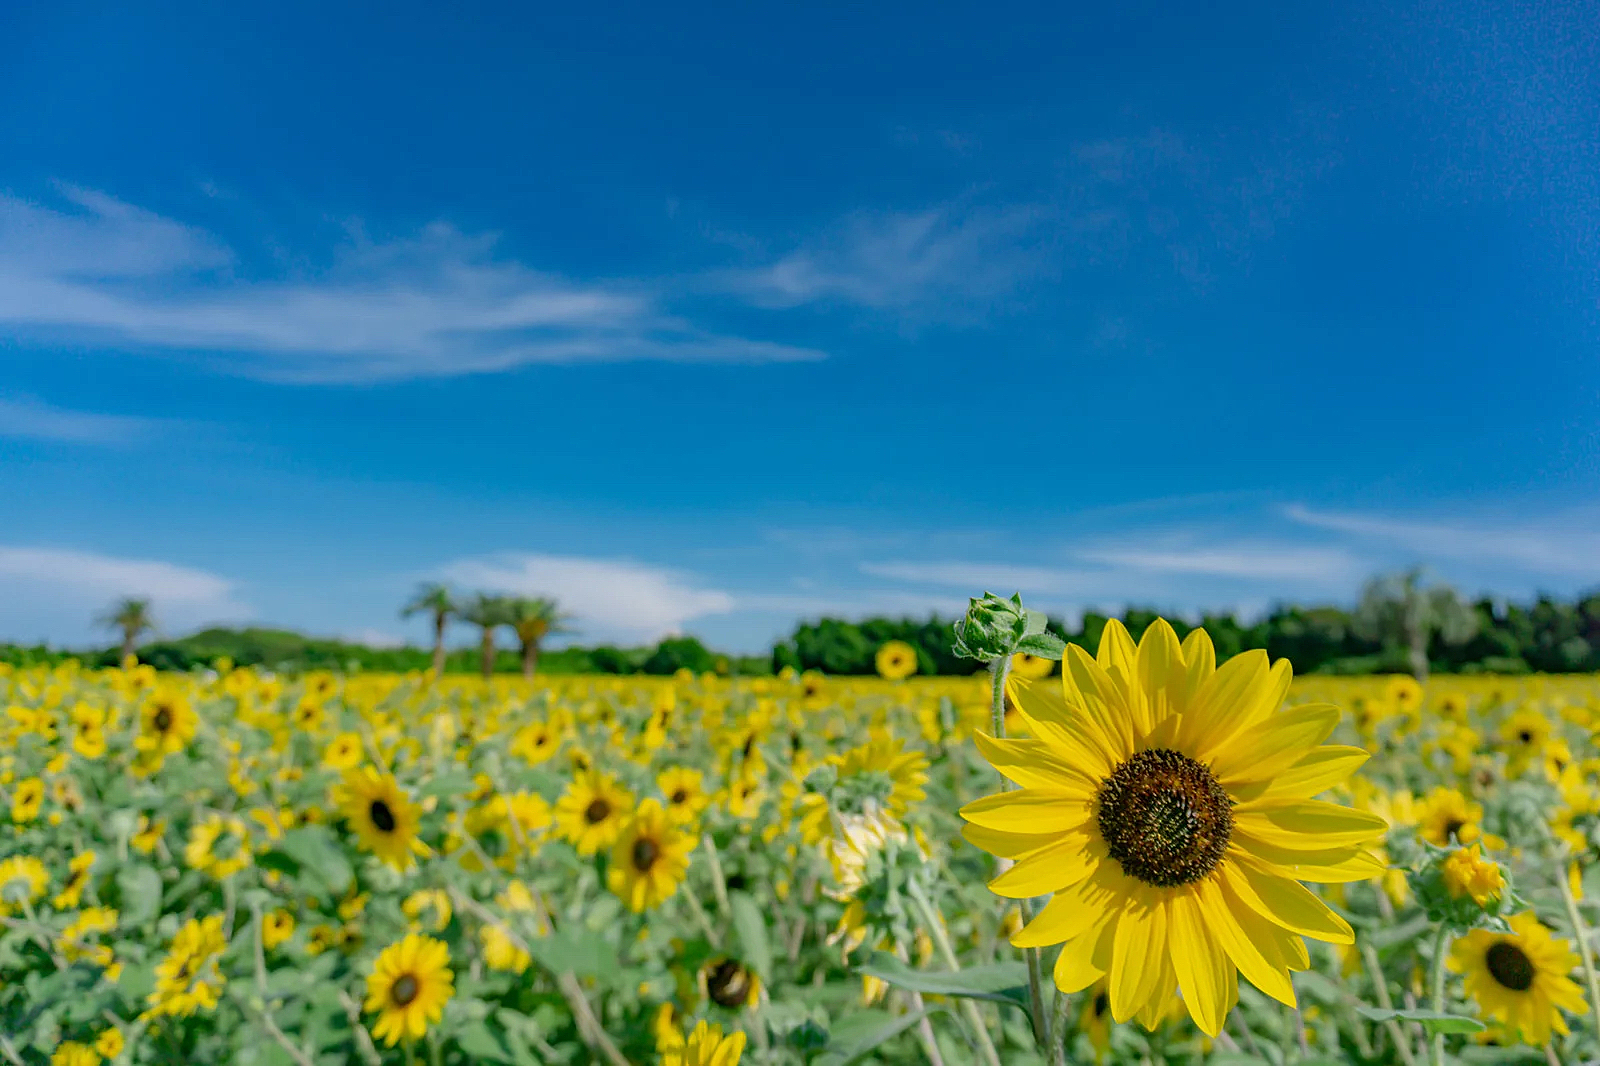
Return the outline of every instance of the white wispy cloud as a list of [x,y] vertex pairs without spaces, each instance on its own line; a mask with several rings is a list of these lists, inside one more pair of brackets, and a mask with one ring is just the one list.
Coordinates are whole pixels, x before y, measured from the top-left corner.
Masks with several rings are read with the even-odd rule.
[[111,601],[124,596],[148,598],[158,624],[167,633],[202,624],[238,621],[254,616],[252,608],[239,600],[236,583],[215,573],[164,561],[121,557],[86,551],[45,547],[0,545],[0,639],[27,639],[46,634],[88,634],[90,620]]
[[1337,547],[1320,547],[1270,543],[1241,543],[1223,547],[1209,547],[1141,549],[1117,548],[1082,549],[1076,552],[1078,558],[1110,566],[1145,571],[1270,581],[1309,581],[1343,585],[1359,577],[1367,564],[1348,550]]
[[330,267],[312,276],[254,281],[238,274],[236,253],[209,233],[89,190],[66,187],[60,192],[71,211],[0,195],[0,324],[19,331],[62,332],[82,341],[209,353],[237,372],[272,379],[307,381],[363,381],[490,372],[527,364],[630,360],[767,362],[821,359],[819,351],[710,332],[664,310],[660,293],[639,285],[576,283],[495,255],[495,237],[468,235],[439,222],[413,238],[379,243],[357,241],[340,250]]
[[1298,504],[1285,507],[1284,512],[1294,522],[1315,528],[1349,534],[1365,540],[1383,543],[1412,554],[1420,562],[1447,560],[1469,563],[1505,563],[1538,574],[1590,580],[1600,579],[1600,531],[1595,528],[1600,515],[1592,512],[1548,516],[1536,524],[1508,523],[1492,525],[1413,520],[1377,515],[1316,510]]
[[114,415],[61,408],[25,394],[0,395],[0,438],[66,443],[105,445],[127,444],[143,439],[161,430],[167,424],[161,420],[132,416]]
[[768,265],[718,275],[720,284],[762,306],[783,307],[834,300],[873,308],[904,311],[934,305],[945,313],[964,303],[985,301],[1006,293],[1033,264],[1021,244],[1042,219],[1040,208],[968,209],[949,206],[938,209],[905,213],[858,212],[821,237],[805,243]]
[[507,553],[488,557],[458,560],[443,567],[439,576],[464,588],[529,595],[553,596],[575,614],[583,639],[652,640],[681,630],[685,623],[700,617],[732,611],[737,605],[734,596],[724,591],[702,588],[688,576],[669,569],[629,561],[531,553]]

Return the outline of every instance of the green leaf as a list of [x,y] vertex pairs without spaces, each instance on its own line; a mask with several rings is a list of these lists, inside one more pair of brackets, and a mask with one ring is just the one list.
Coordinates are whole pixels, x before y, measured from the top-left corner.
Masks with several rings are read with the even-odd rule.
[[1360,1015],[1374,1022],[1385,1022],[1391,1020],[1420,1022],[1430,1034],[1479,1032],[1486,1028],[1484,1023],[1474,1018],[1421,1009],[1403,1010],[1390,1010],[1361,1006],[1356,1009]]
[[829,1033],[829,1050],[813,1061],[813,1066],[848,1066],[864,1057],[883,1044],[909,1030],[933,1012],[913,1012],[898,1016],[891,1016],[881,1011],[864,1011],[840,1021]]
[[858,972],[876,977],[894,986],[921,993],[957,996],[1010,1004],[1026,1010],[1029,1002],[1027,969],[1022,962],[1007,962],[969,968],[959,971],[934,972],[913,970],[894,956],[878,951]]
[[748,893],[734,892],[728,895],[734,926],[742,947],[743,960],[755,970],[765,984],[770,985],[772,978],[772,959],[765,917],[759,905]]
[[467,1025],[458,1032],[456,1039],[458,1046],[474,1060],[487,1060],[510,1063],[515,1061],[487,1025],[480,1021]]
[[122,867],[115,877],[121,900],[120,917],[122,925],[134,926],[142,925],[151,920],[161,912],[162,883],[159,875],[154,868],[142,863]]
[[311,825],[291,830],[284,834],[278,849],[297,862],[304,871],[312,873],[331,896],[342,896],[350,886],[354,875],[350,863],[339,846],[331,830],[321,825]]
[[555,974],[570,972],[577,976],[594,976],[615,975],[620,968],[620,961],[614,946],[597,934],[579,929],[567,928],[547,936],[530,941],[528,945],[531,955],[546,969]]
[[1399,925],[1381,926],[1365,936],[1366,941],[1374,948],[1381,951],[1413,940],[1432,929],[1434,924],[1426,914],[1420,914]]
[[1063,657],[1066,645],[1064,641],[1053,633],[1042,632],[1026,636],[1016,644],[1015,651],[1025,653],[1038,657],[1059,661]]

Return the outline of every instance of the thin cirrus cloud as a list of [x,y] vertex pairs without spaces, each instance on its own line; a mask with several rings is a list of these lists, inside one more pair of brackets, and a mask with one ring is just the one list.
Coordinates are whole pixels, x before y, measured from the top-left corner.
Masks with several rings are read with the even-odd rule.
[[162,420],[133,416],[115,415],[62,408],[25,394],[0,395],[0,439],[88,445],[124,445],[144,440],[161,432],[168,424]]
[[371,381],[500,371],[527,364],[633,360],[779,362],[821,359],[819,351],[710,332],[664,310],[662,293],[647,286],[580,284],[495,256],[493,236],[469,236],[444,223],[431,224],[413,239],[346,246],[326,272],[300,278],[251,281],[240,277],[236,252],[207,232],[90,190],[65,187],[60,192],[70,211],[0,195],[0,327],[33,334],[65,335],[79,342],[208,353],[234,372],[262,378],[295,381]]
[[830,300],[883,310],[937,309],[947,315],[965,303],[984,302],[1003,295],[1038,264],[1023,248],[1024,239],[1038,227],[1046,212],[1036,207],[963,209],[955,204],[919,212],[856,212],[815,240],[807,241],[770,264],[712,275],[718,284],[760,306],[782,308]]
[[737,608],[735,597],[724,591],[701,587],[690,578],[673,570],[630,561],[531,553],[509,553],[455,561],[443,567],[438,576],[465,589],[552,597],[574,612],[581,639],[651,640],[680,631],[687,622],[710,615],[724,614]]
[[1597,515],[1591,511],[1548,516],[1537,524],[1477,524],[1430,521],[1368,514],[1316,510],[1297,503],[1284,507],[1284,515],[1297,524],[1347,535],[1386,547],[1392,552],[1410,553],[1419,562],[1446,560],[1458,563],[1508,566],[1534,574],[1581,580],[1600,580],[1600,532],[1595,531]]

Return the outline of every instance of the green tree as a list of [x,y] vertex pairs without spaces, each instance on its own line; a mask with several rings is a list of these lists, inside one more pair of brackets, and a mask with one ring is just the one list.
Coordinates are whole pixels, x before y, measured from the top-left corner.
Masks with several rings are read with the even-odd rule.
[[486,679],[493,675],[496,650],[495,634],[500,626],[510,624],[511,616],[508,599],[500,595],[480,592],[459,609],[458,616],[464,621],[481,628],[481,670]]
[[536,669],[542,641],[552,634],[572,631],[564,624],[572,617],[560,611],[558,602],[552,598],[540,597],[517,597],[506,601],[507,623],[516,634],[520,644],[524,677],[532,679]]
[[117,601],[96,621],[103,627],[121,631],[121,659],[125,660],[134,655],[140,636],[155,629],[150,600],[143,598],[127,597]]
[[445,634],[450,618],[459,613],[460,609],[451,590],[444,583],[428,582],[419,585],[412,597],[402,609],[401,615],[404,619],[420,613],[431,615],[434,633],[432,666],[435,676],[443,675],[445,660]]
[[1422,585],[1421,570],[1413,569],[1405,573],[1375,578],[1365,587],[1354,617],[1354,627],[1358,633],[1389,648],[1404,648],[1411,673],[1420,681],[1427,678],[1429,667],[1429,646],[1435,640],[1450,646],[1465,644],[1476,634],[1479,623],[1479,615],[1462,601],[1454,589],[1444,584]]

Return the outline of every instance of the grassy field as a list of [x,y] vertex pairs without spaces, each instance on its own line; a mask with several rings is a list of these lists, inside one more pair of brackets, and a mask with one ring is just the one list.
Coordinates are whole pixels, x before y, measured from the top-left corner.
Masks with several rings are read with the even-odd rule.
[[[1005,748],[973,737],[993,730],[990,677],[923,679],[648,677],[432,678],[424,674],[304,674],[0,667],[6,734],[0,785],[9,820],[0,837],[0,1060],[10,1063],[656,1063],[1037,1063],[1066,1061],[1263,1063],[1593,1060],[1600,1049],[1583,1000],[1593,989],[1572,935],[1591,918],[1583,887],[1594,851],[1600,681],[1593,676],[1301,679],[1288,690],[1282,721],[1329,725],[1333,747],[1279,761],[1312,789],[1310,766],[1372,759],[1322,793],[1348,815],[1299,799],[1300,821],[1250,822],[1275,785],[1230,785],[1223,754],[1207,763],[1230,793],[1216,824],[1302,861],[1321,911],[1294,896],[1245,900],[1271,931],[1255,956],[1214,925],[1170,925],[1170,956],[1108,934],[1064,962],[1045,944],[1035,996],[1027,955],[1009,942],[1044,895],[1074,892],[1045,807],[1032,827],[988,814],[1008,759],[1026,797],[1069,780],[1075,698],[1115,715],[1121,696],[1094,704],[1092,684],[1148,688],[1128,715],[1200,721],[1208,688],[1191,639],[1166,676],[1154,650],[1120,664],[1115,648],[1078,667],[1064,704],[1058,664],[1020,661],[1017,685],[1006,734],[1033,738]],[[1131,839],[1111,815],[1135,802],[1091,781],[1089,852],[1138,872],[1168,853]],[[1294,969],[1289,1007],[1257,989]],[[1241,778],[1278,756],[1240,746]],[[988,888],[1018,832],[1013,881]]]

